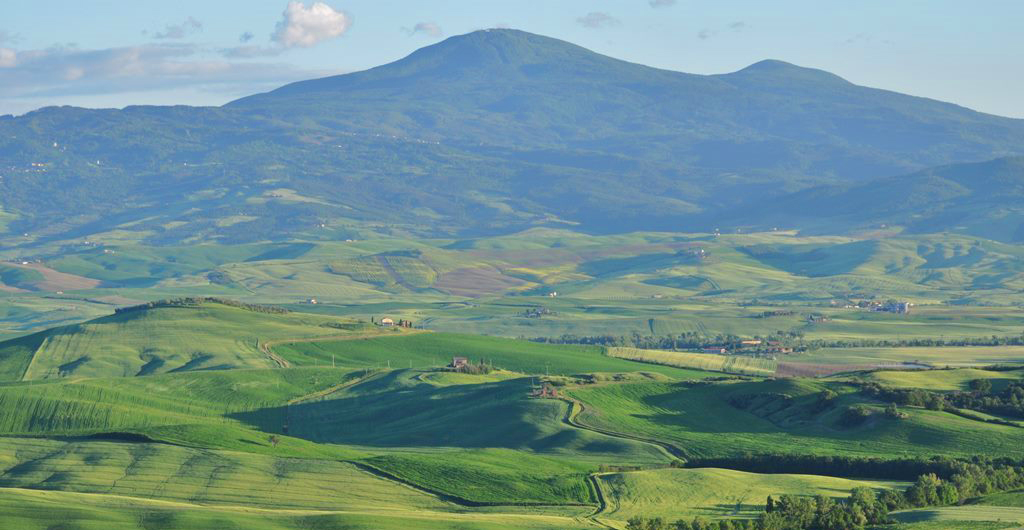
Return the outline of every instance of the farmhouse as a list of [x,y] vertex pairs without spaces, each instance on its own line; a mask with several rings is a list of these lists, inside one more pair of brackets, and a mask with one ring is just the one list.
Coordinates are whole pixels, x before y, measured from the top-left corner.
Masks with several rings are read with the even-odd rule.
[[458,369],[462,368],[467,367],[469,363],[468,358],[456,356],[452,358],[452,363],[448,366],[451,368]]
[[386,317],[380,320],[380,325],[384,327],[393,327],[395,324],[394,320],[390,318]]

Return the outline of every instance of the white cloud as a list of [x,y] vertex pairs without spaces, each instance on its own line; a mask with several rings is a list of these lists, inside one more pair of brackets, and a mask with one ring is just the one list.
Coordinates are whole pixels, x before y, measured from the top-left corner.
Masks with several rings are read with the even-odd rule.
[[737,21],[728,25],[722,29],[710,29],[706,28],[697,33],[697,37],[702,40],[707,40],[716,37],[721,34],[727,32],[743,32],[748,26],[744,21]]
[[255,45],[243,45],[243,46],[221,49],[220,53],[224,58],[246,59],[262,57],[271,57],[280,55],[287,50],[279,46],[271,46],[267,47]]
[[348,30],[352,23],[352,19],[347,13],[337,10],[322,2],[316,2],[307,8],[302,2],[290,1],[284,11],[282,20],[278,23],[272,39],[284,48],[305,47],[311,47],[323,41],[341,36]]
[[442,37],[444,34],[443,30],[436,22],[420,22],[410,29],[406,29],[410,36],[421,33],[437,38]]
[[584,16],[577,18],[577,23],[587,28],[597,29],[621,25],[621,22],[616,18],[604,12],[591,12]]
[[17,65],[17,54],[14,49],[4,48],[0,48],[0,68],[11,68]]
[[168,25],[163,32],[158,32],[153,35],[153,39],[181,39],[189,35],[202,31],[203,23],[190,16],[180,24],[174,25]]
[[[91,98],[121,102],[119,106],[145,99],[144,93],[165,92],[172,101],[174,92],[213,92],[235,96],[245,95],[275,87],[288,82],[331,74],[337,72],[304,71],[285,64],[262,62],[232,62],[216,57],[216,50],[207,50],[191,44],[149,44],[136,46],[85,51],[68,45],[42,50],[15,50],[0,49],[0,65],[11,64],[0,69],[0,114],[14,110],[22,111],[41,106],[87,101]],[[119,100],[119,95],[131,94],[131,100]]]
[[652,7],[657,8],[664,7],[668,7],[672,6],[676,4],[676,0],[649,0],[648,4]]

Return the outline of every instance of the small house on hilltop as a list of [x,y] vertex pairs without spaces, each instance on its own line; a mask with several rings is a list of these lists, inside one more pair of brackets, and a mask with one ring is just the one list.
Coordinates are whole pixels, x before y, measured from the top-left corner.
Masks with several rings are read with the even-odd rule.
[[464,368],[468,366],[469,362],[468,358],[456,356],[452,358],[452,361],[449,367],[455,369],[459,369]]
[[395,323],[393,319],[385,317],[380,320],[380,325],[386,327],[391,327],[395,325]]

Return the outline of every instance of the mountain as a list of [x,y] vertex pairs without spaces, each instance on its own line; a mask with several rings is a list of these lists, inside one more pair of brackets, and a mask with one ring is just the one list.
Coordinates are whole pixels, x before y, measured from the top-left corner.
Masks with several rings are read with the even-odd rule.
[[712,228],[743,203],[824,185],[855,183],[939,165],[1024,154],[1024,121],[982,114],[955,105],[857,86],[830,73],[766,60],[734,73],[706,76],[667,71],[613,59],[558,40],[512,30],[489,30],[453,37],[393,63],[362,72],[295,83],[216,108],[148,107],[102,110],[56,107],[0,120],[0,245],[21,255],[49,252],[78,239],[142,241],[149,244],[345,239],[377,233],[436,237],[507,233],[538,225],[574,225],[591,232]]
[[744,215],[732,221],[763,227],[781,223],[789,228],[795,226],[812,233],[837,233],[884,228],[899,228],[914,234],[946,232],[957,232],[985,238],[1018,243],[1024,242],[1024,157],[1008,157],[980,163],[955,164],[928,169],[903,176],[883,178],[862,183],[816,187],[768,201],[760,201],[743,209]]

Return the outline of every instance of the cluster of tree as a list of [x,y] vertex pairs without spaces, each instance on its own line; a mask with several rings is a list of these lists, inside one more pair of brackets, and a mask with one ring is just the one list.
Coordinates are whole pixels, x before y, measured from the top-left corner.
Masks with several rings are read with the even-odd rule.
[[784,494],[777,500],[769,495],[764,512],[758,519],[709,521],[700,517],[690,520],[680,519],[670,524],[661,518],[634,517],[629,520],[626,529],[634,530],[855,530],[888,522],[890,512],[902,509],[954,505],[980,495],[1016,489],[1024,486],[1024,467],[994,463],[950,461],[949,478],[942,478],[934,473],[921,474],[905,491],[889,490],[877,491],[864,487],[854,489],[848,498],[838,500],[823,496],[807,497]]
[[786,316],[794,316],[797,312],[790,310],[774,310],[770,311],[762,311],[761,313],[753,315],[756,318],[768,318]]
[[1017,336],[1003,336],[952,338],[953,339],[937,338],[877,339],[814,340],[805,342],[806,347],[810,350],[825,348],[852,348],[869,347],[873,348],[894,347],[926,347],[930,348],[947,347],[988,346],[1015,346],[1024,345],[1024,334]]
[[282,307],[246,303],[228,299],[224,299],[213,297],[183,297],[177,298],[154,301],[133,306],[120,307],[115,309],[115,313],[119,314],[156,308],[179,307],[194,307],[208,303],[214,303],[243,309],[256,312],[275,314],[282,314],[290,312]]
[[[780,331],[772,335],[752,337],[753,339],[762,341],[761,347],[745,345],[741,342],[750,339],[730,334],[706,335],[700,332],[685,332],[678,335],[655,336],[643,335],[635,332],[631,335],[612,335],[580,336],[572,334],[564,334],[559,337],[540,337],[529,339],[536,342],[559,344],[573,344],[596,345],[612,347],[630,347],[642,349],[675,350],[697,350],[710,347],[722,347],[732,351],[742,349],[754,352],[761,350],[767,351],[773,348],[786,347],[801,351],[807,347],[801,347],[803,333]],[[778,344],[770,348],[769,343]]]
[[904,491],[888,490],[877,492],[867,488],[856,488],[847,499],[838,501],[823,497],[808,498],[784,495],[777,502],[769,496],[765,511],[755,527],[761,530],[841,530],[860,529],[866,526],[887,523],[889,512],[903,509],[954,505],[980,495],[1016,489],[1024,486],[1024,467],[994,464],[960,463],[957,470],[946,480],[933,473],[919,475],[915,482]]
[[670,523],[659,517],[649,518],[636,516],[629,519],[626,526],[626,530],[755,530],[759,529],[758,520],[748,519],[725,519],[714,521],[699,516],[691,520],[680,519]]
[[921,389],[888,388],[873,382],[861,383],[861,393],[876,399],[900,405],[923,407],[933,410],[945,410],[954,412],[958,409],[967,409],[1009,416],[1024,419],[1024,382],[1011,382],[999,391],[994,391],[991,381],[984,379],[971,381],[969,391],[938,392]]
[[478,363],[469,363],[456,367],[455,371],[462,373],[472,374],[476,375],[483,374],[489,374],[493,370],[492,366],[481,359]]

